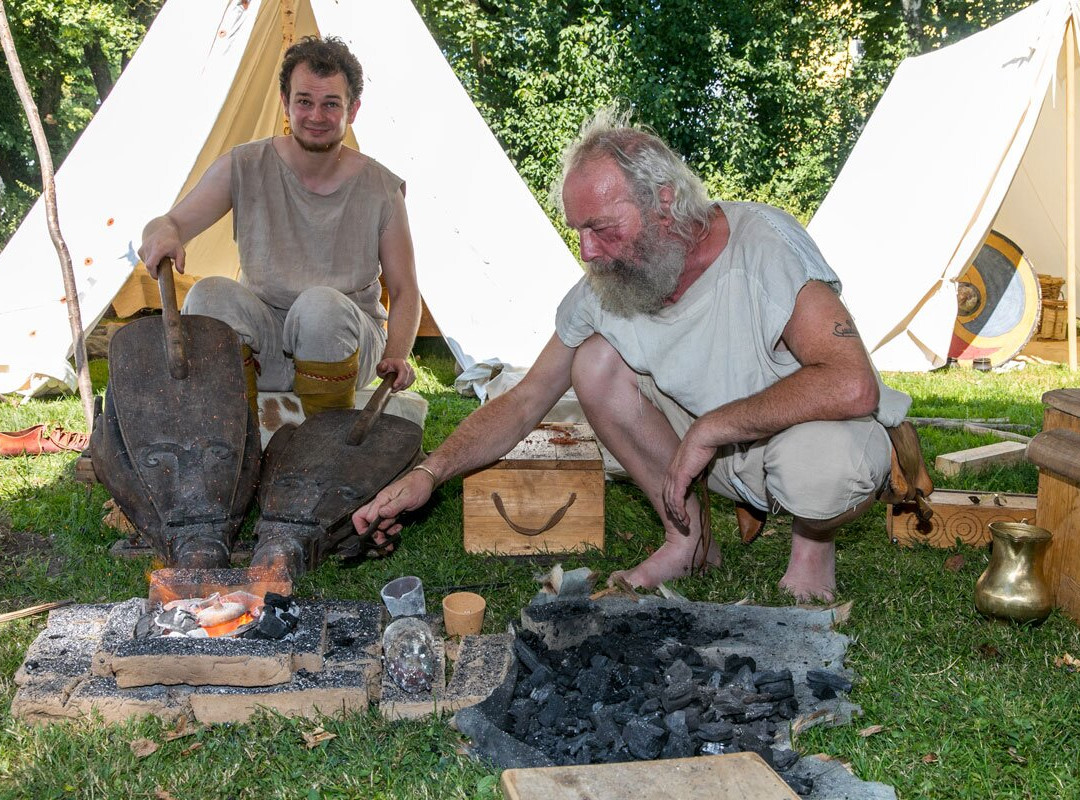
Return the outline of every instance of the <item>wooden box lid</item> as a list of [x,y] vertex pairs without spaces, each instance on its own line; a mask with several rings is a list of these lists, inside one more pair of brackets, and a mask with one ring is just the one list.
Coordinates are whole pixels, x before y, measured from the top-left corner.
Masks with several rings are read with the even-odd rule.
[[509,453],[489,468],[494,469],[546,469],[569,470],[603,470],[603,460],[593,431],[587,423],[545,423],[533,431]]

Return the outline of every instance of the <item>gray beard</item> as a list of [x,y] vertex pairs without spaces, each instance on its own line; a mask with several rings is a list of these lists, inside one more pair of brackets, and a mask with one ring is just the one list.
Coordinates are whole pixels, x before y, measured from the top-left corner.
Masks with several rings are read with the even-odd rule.
[[660,241],[657,232],[645,233],[634,243],[630,259],[596,259],[586,264],[586,278],[605,311],[621,318],[655,314],[663,307],[664,301],[674,293],[685,266],[687,247],[680,241]]

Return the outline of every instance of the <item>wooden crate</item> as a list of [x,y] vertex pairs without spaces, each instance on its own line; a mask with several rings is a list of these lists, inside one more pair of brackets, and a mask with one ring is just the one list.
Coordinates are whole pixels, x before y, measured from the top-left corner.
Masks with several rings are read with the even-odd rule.
[[1045,577],[1055,597],[1055,604],[1074,620],[1080,623],[1080,514],[1076,513],[1080,506],[1080,389],[1062,389],[1048,392],[1043,396],[1044,410],[1043,432],[1035,437],[1029,447],[1029,458],[1039,469],[1037,525],[1051,531],[1052,538],[1044,553],[1042,565]]
[[985,546],[990,542],[989,523],[997,521],[1024,521],[1033,522],[1036,518],[1036,495],[946,490],[939,490],[932,493],[929,499],[935,510],[929,525],[922,525],[914,513],[914,506],[910,504],[889,504],[886,518],[887,532],[894,543],[906,546],[922,543],[941,548],[954,548],[957,539],[970,546]]
[[602,458],[592,430],[585,424],[546,425],[536,429],[500,461],[465,477],[463,490],[464,524],[464,546],[466,551],[511,555],[572,552],[604,548],[604,478]]

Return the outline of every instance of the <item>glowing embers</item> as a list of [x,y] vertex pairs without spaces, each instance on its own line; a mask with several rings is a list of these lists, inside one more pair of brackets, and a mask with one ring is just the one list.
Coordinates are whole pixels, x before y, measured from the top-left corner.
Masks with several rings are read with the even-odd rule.
[[199,639],[225,637],[253,639],[279,639],[288,635],[296,626],[299,619],[299,606],[291,599],[292,584],[288,574],[282,567],[205,570],[163,569],[154,571],[150,576],[149,611],[139,619],[135,629],[134,638],[177,637]]
[[170,601],[144,615],[136,625],[135,636],[139,638],[159,636],[197,638],[231,637],[249,639],[281,639],[294,630],[299,619],[299,607],[292,598],[270,591],[263,597],[244,591],[235,591],[223,595],[216,592],[205,598],[184,598]]

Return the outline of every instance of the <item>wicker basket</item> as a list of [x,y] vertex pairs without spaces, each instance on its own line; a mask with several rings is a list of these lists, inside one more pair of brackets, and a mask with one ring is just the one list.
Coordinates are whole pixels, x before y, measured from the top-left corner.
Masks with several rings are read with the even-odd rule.
[[1040,323],[1036,338],[1042,340],[1052,340],[1057,341],[1066,339],[1066,328],[1068,316],[1067,309],[1067,302],[1063,300],[1044,299],[1042,303]]
[[1040,273],[1038,276],[1041,291],[1041,295],[1044,300],[1058,300],[1061,298],[1062,288],[1065,281],[1061,278]]

